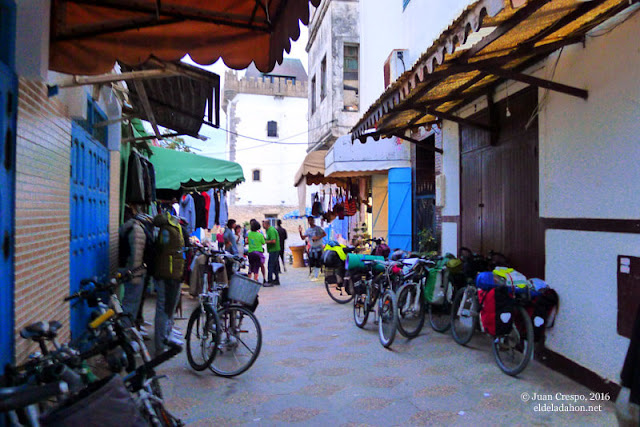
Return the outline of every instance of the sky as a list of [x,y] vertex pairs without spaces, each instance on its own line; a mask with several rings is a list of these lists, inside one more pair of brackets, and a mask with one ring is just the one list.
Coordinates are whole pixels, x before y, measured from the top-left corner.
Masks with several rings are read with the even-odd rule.
[[[187,136],[182,137],[195,153],[206,156],[223,159],[227,159],[227,154],[225,150],[226,132],[222,129],[226,129],[226,118],[224,110],[220,109],[220,129],[216,129],[205,124],[203,124],[200,130],[200,135],[210,138],[206,141],[202,141],[198,139]],[[291,52],[284,55],[285,57],[300,59],[306,71],[308,65],[307,56],[305,49],[308,38],[308,28],[300,23],[301,28],[299,40],[292,42]],[[221,59],[213,64],[204,66],[196,63],[187,55],[181,60],[183,61],[220,75],[221,81],[221,98],[223,97],[224,89],[224,79],[225,71],[229,70]],[[153,133],[150,124],[145,123],[145,126],[150,133]],[[244,70],[238,71],[240,76],[244,75]]]

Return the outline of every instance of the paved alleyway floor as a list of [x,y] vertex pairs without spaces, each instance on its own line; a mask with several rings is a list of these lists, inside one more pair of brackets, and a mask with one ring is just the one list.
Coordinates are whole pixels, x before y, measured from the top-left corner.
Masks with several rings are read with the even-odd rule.
[[[258,425],[283,425],[326,426],[359,425],[387,426],[398,425],[616,425],[613,402],[589,401],[590,390],[533,361],[517,379],[501,373],[495,362],[486,336],[475,336],[467,348],[461,347],[447,334],[436,333],[426,324],[420,336],[410,341],[398,335],[390,351],[379,344],[377,328],[370,322],[364,331],[354,326],[352,304],[339,305],[329,298],[321,281],[313,282],[308,279],[308,269],[289,269],[281,277],[282,286],[261,289],[260,305],[256,312],[263,330],[262,352],[252,369],[233,379],[217,377],[209,371],[195,372],[189,366],[184,352],[161,367],[159,373],[167,375],[163,387],[168,406],[189,425],[205,426]],[[577,403],[555,399],[561,395],[577,395],[588,400],[577,405],[600,405],[600,412],[538,412],[535,405]],[[184,316],[188,318],[195,301],[184,298]],[[549,395],[552,400],[535,402],[529,399],[535,395]],[[187,319],[178,321],[177,325],[185,332]]]

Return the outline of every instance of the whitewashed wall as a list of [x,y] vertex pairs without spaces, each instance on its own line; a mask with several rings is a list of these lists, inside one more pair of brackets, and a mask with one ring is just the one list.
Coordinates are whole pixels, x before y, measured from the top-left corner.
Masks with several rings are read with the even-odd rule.
[[361,106],[360,111],[365,112],[369,107],[384,91],[384,79],[383,66],[385,61],[393,49],[409,49],[409,54],[404,60],[406,66],[409,70],[415,61],[423,53],[469,2],[469,0],[455,0],[439,1],[411,0],[403,12],[402,0],[360,0],[361,87],[360,96]]
[[[636,38],[640,31],[640,14],[604,36],[595,38],[588,37],[585,46],[579,44],[564,48],[554,74],[557,53],[527,72],[534,75],[589,90],[588,101],[558,93],[539,91],[541,110],[539,118],[540,186],[540,216],[550,218],[638,219],[640,215],[640,129],[640,52]],[[560,293],[560,310],[556,325],[548,334],[547,347],[610,380],[617,382],[629,340],[616,334],[617,298],[616,256],[621,255],[640,256],[640,236],[636,234],[548,230],[545,237],[546,258],[545,279]],[[445,122],[443,168],[446,176],[445,207],[442,215],[459,215],[459,138],[457,126]],[[443,251],[456,247],[458,229],[454,223],[443,225]],[[485,107],[487,102],[480,100],[459,114],[464,117]],[[511,95],[525,86],[511,82],[508,91]],[[497,91],[495,100],[506,97],[506,88],[503,84]],[[454,177],[458,178],[457,184],[451,183]]]
[[[236,161],[242,166],[246,181],[237,187],[236,192],[238,205],[275,205],[298,206],[297,189],[292,185],[295,174],[305,158],[307,145],[307,102],[306,98],[282,97],[248,94],[238,94],[234,100],[236,101],[237,133],[259,139],[276,141],[283,138],[292,137],[283,142],[300,144],[272,144],[249,150],[245,148],[260,146],[267,143],[251,140],[238,136],[236,146]],[[278,138],[267,138],[267,122],[273,120],[278,123]],[[261,169],[261,182],[252,182],[252,173],[254,169]]]
[[[559,60],[554,80],[589,89],[589,97],[587,101],[551,92],[540,118],[540,181],[541,217],[636,219],[640,218],[640,102],[640,50],[637,42],[640,31],[640,16],[637,15],[608,34],[597,38],[587,38],[585,47],[578,45],[565,48]],[[548,347],[605,377],[617,381],[629,341],[617,334],[617,255],[640,256],[640,235],[548,230],[546,237],[546,278],[557,290],[561,299],[561,308],[556,329],[549,335]],[[556,58],[548,58],[549,69]]]

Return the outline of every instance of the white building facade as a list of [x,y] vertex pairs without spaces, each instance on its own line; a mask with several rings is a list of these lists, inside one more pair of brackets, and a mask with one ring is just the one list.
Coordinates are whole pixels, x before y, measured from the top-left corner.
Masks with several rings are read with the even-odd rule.
[[299,60],[286,60],[298,62],[294,73],[284,70],[282,66],[277,66],[270,74],[263,76],[256,71],[252,74],[249,70],[244,78],[238,79],[236,72],[228,72],[225,79],[224,106],[226,110],[229,131],[227,139],[227,149],[229,160],[237,162],[243,167],[246,181],[231,193],[230,205],[247,206],[277,206],[295,209],[298,201],[297,190],[291,186],[295,174],[306,153],[307,143],[307,89],[306,74]]

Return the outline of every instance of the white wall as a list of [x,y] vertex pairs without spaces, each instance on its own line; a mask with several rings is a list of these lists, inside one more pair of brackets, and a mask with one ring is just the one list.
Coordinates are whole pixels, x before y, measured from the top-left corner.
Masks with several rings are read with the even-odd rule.
[[360,99],[361,103],[361,112],[367,111],[369,107],[384,91],[384,81],[383,66],[392,49],[410,49],[404,60],[406,66],[409,70],[415,61],[432,45],[433,41],[460,13],[465,6],[469,4],[469,0],[426,1],[422,0],[411,0],[403,12],[401,0],[360,0],[361,79]]
[[[589,90],[588,101],[558,93],[539,90],[541,109],[539,118],[540,216],[554,218],[594,218],[637,219],[640,215],[640,124],[638,120],[640,93],[640,50],[637,43],[637,35],[640,31],[640,14],[602,37],[587,39],[585,48],[581,44],[565,47],[554,74],[557,53],[526,73]],[[545,234],[546,259],[545,278],[560,296],[560,308],[556,325],[548,334],[547,347],[606,378],[617,382],[629,340],[617,335],[617,255],[640,256],[640,235],[615,233],[549,230]],[[443,215],[459,215],[459,181],[455,191],[451,178],[459,176],[458,128],[445,122],[443,167],[446,175],[446,204]],[[443,250],[449,250],[457,240],[457,226],[444,223],[443,228]],[[482,99],[457,114],[465,117],[486,107],[486,101]],[[507,95],[506,85],[500,85],[495,96],[496,102]],[[512,94],[525,86],[510,82],[507,93]]]
[[559,310],[555,326],[548,331],[546,345],[547,347],[606,378],[619,382],[619,376],[629,343],[628,339],[617,335],[617,255],[640,256],[640,235],[552,230],[546,232],[546,279],[558,293],[560,298]]
[[[589,90],[588,101],[556,93],[550,93],[546,107],[542,112],[540,121],[541,213],[542,217],[570,217],[637,219],[640,215],[640,122],[640,50],[637,45],[640,32],[640,15],[635,15],[632,19],[605,36],[597,38],[587,38],[585,48],[580,44],[565,48],[557,67],[554,80]],[[556,58],[550,58],[548,64],[553,64]]]
[[[236,146],[236,160],[243,168],[246,181],[236,188],[237,204],[246,205],[278,205],[297,206],[298,202],[297,190],[292,184],[296,172],[305,158],[307,145],[307,102],[306,98],[282,97],[248,94],[238,94],[233,101],[237,101],[236,114],[238,121],[236,130],[238,134],[253,137],[258,139],[275,141],[292,136],[283,142],[301,144],[272,144],[268,145],[264,142],[254,141],[238,136]],[[267,121],[275,120],[278,124],[278,138],[267,138]],[[261,169],[261,182],[252,182],[253,169]],[[263,147],[246,150],[246,148],[262,145]]]

